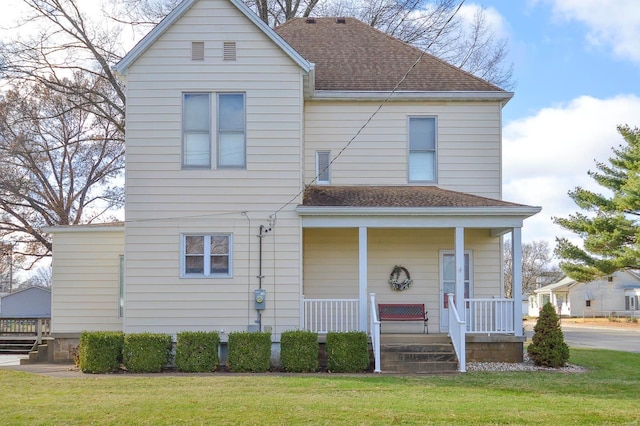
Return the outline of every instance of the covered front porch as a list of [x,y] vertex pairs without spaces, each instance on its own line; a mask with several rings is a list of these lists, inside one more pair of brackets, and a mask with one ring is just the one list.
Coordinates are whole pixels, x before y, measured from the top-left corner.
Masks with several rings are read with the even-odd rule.
[[[429,332],[450,336],[457,353],[459,370],[465,371],[466,343],[471,340],[485,344],[490,341],[505,341],[504,336],[510,336],[522,343],[522,304],[513,302],[521,300],[521,230],[523,219],[536,213],[540,209],[434,188],[416,188],[418,202],[426,206],[397,207],[385,205],[386,186],[380,190],[384,198],[375,200],[376,188],[355,188],[356,196],[364,191],[373,196],[372,205],[333,206],[326,202],[327,194],[334,200],[343,187],[319,189],[320,194],[305,194],[306,203],[298,208],[303,228],[303,279],[301,309],[301,328],[320,333],[361,330],[370,334],[377,363],[379,359],[380,334],[422,334],[426,330],[420,321],[379,321],[378,304],[423,304],[427,312]],[[502,235],[511,233],[513,255],[514,299],[503,298]],[[401,266],[402,273],[396,278],[407,285],[402,289],[390,284],[395,266]],[[350,204],[355,204],[353,194],[346,194]],[[436,203],[424,199],[435,195]]]

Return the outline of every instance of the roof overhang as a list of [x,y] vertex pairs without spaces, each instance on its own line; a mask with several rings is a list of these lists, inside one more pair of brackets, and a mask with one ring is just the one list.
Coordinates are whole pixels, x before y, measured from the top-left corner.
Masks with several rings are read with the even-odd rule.
[[95,224],[85,225],[78,225],[56,226],[43,227],[42,231],[53,234],[60,233],[69,233],[92,232],[124,232],[125,228],[124,224],[121,221],[116,223]]
[[439,92],[409,91],[338,91],[316,90],[309,99],[316,100],[339,101],[381,101],[385,100],[406,101],[501,101],[503,106],[514,96],[514,92],[494,91],[488,91],[484,92],[474,91],[443,91]]
[[352,207],[317,206],[298,206],[296,210],[302,220],[302,226],[308,228],[335,227],[339,228],[356,227],[389,228],[450,228],[454,227],[477,228],[489,228],[495,237],[511,231],[511,229],[523,227],[523,220],[541,211],[540,207],[523,206],[519,207]]
[[[159,38],[181,17],[199,0],[185,0],[180,3],[159,23],[130,51],[112,68],[122,76],[126,77],[129,67]],[[277,45],[306,73],[313,73],[314,65],[305,59],[298,53],[240,0],[227,0],[232,4],[252,22],[268,37]]]

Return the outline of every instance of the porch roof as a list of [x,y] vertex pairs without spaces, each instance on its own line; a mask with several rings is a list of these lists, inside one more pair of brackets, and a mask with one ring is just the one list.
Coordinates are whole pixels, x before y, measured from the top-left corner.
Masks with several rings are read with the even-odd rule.
[[523,220],[539,212],[542,208],[514,203],[440,188],[433,186],[310,186],[305,189],[302,204],[295,209],[303,220],[303,227],[452,227],[491,228],[494,235],[498,235],[508,232],[515,227],[522,227]]
[[455,191],[447,190],[434,186],[310,186],[305,189],[302,206],[347,207],[530,207],[523,205]]

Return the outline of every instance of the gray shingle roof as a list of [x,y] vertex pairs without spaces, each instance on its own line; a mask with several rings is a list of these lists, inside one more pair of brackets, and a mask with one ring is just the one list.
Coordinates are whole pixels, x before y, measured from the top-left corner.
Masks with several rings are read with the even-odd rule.
[[524,205],[464,193],[443,189],[433,186],[310,186],[305,189],[302,205],[306,207],[319,207],[323,206],[332,207],[529,207]]
[[[421,55],[422,51],[383,33],[364,23],[353,18],[342,18],[345,23],[338,23],[338,18],[295,18],[276,28],[275,31],[302,56],[316,65],[315,90],[356,91],[391,91]],[[399,87],[398,91],[457,91],[504,92],[503,90],[431,55],[425,53],[419,63],[409,74],[407,78]]]

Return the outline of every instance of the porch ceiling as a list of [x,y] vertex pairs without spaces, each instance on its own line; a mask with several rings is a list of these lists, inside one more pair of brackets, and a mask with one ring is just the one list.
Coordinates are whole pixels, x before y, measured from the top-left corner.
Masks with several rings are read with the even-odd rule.
[[432,186],[310,186],[305,191],[302,205],[298,206],[296,210],[303,220],[303,227],[419,227],[446,228],[451,227],[486,228],[492,229],[492,234],[499,235],[508,232],[515,227],[522,227],[523,220],[539,212],[542,208],[508,202],[439,188]]

